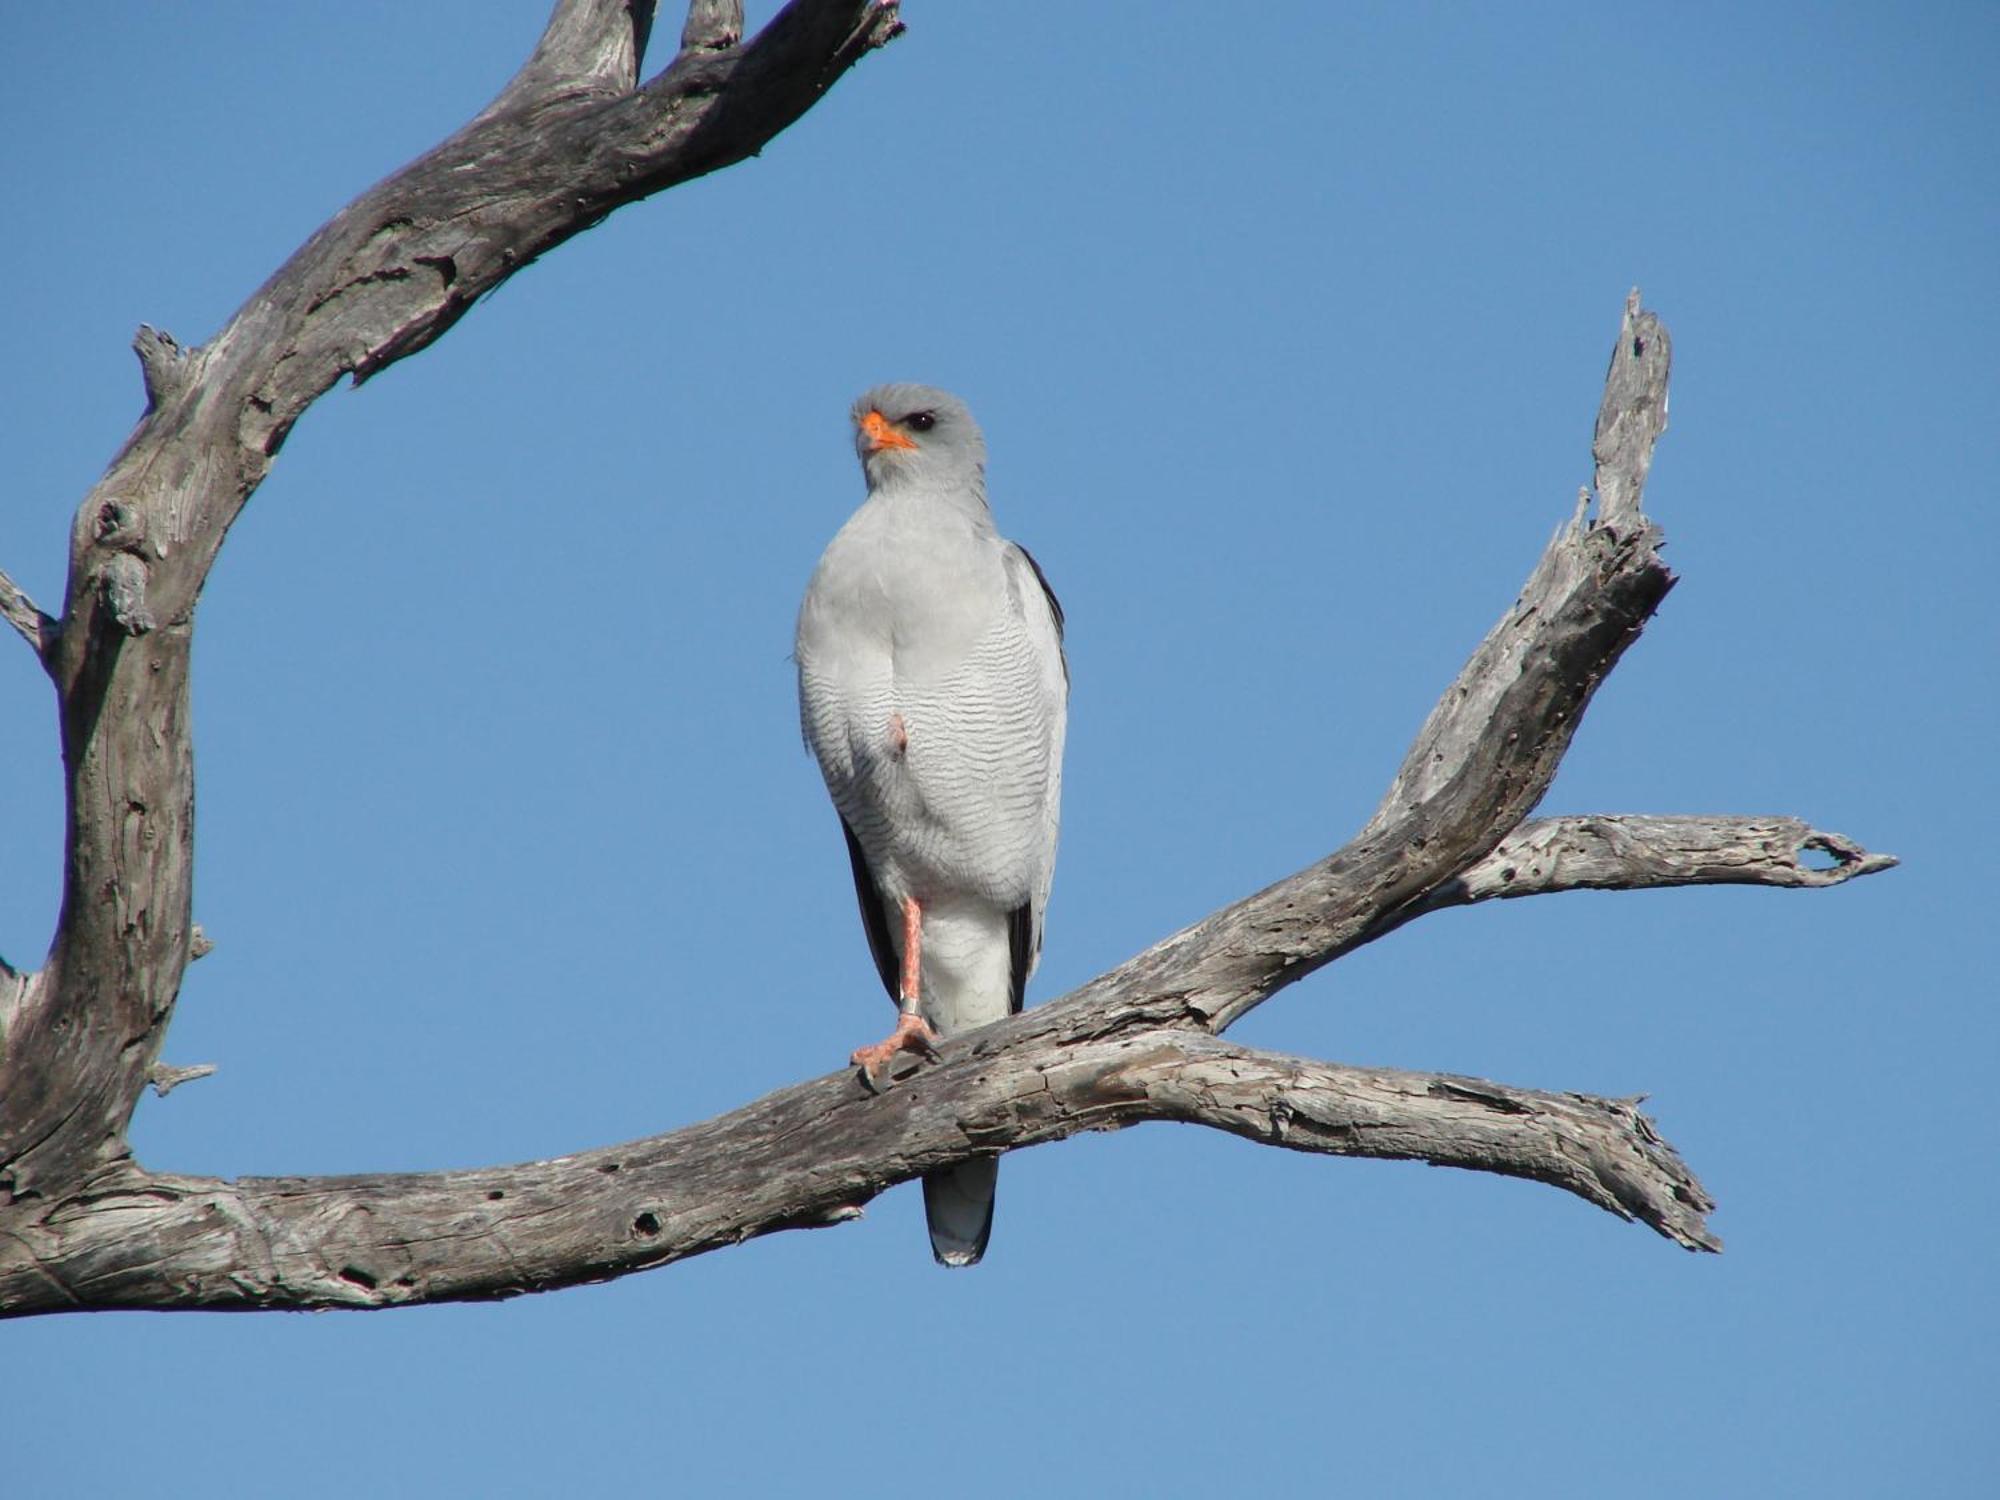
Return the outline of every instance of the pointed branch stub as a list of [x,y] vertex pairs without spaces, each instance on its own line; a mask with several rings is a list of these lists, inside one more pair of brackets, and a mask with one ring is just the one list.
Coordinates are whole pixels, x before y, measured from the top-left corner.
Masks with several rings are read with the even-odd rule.
[[1621,533],[1642,523],[1641,500],[1654,449],[1667,424],[1671,342],[1664,325],[1652,311],[1642,309],[1637,287],[1627,297],[1618,342],[1614,347],[1592,444],[1600,520]]
[[179,395],[189,381],[192,371],[192,352],[182,348],[169,333],[141,324],[131,344],[141,366],[148,413],[155,411]]
[[59,623],[39,609],[31,598],[4,572],[0,570],[0,614],[29,645],[47,668],[59,629]]
[[691,0],[679,47],[683,53],[726,50],[741,41],[744,28],[744,8],[740,0]]

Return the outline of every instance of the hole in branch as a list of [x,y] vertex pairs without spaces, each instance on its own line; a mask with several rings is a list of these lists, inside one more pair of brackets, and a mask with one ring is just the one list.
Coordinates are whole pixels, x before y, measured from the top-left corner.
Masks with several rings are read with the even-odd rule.
[[374,1290],[378,1284],[375,1276],[360,1268],[346,1265],[338,1272],[340,1279],[367,1290]]
[[487,1192],[486,1196],[489,1201],[502,1201],[505,1197],[504,1190],[494,1189]]
[[1799,849],[1796,859],[1801,868],[1814,871],[1827,871],[1839,868],[1847,862],[1823,840],[1815,838],[1806,840]]
[[633,1222],[634,1231],[643,1237],[653,1237],[660,1233],[661,1225],[657,1217],[652,1212],[648,1211],[638,1215]]

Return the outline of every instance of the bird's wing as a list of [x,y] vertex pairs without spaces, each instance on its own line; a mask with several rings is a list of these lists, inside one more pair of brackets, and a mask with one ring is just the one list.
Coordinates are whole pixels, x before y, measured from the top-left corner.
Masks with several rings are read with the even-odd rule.
[[1064,640],[1066,617],[1062,606],[1041,567],[1030,551],[1019,543],[1009,543],[1010,551],[1026,562],[1045,601],[1053,624],[1057,657],[1061,664],[1065,698],[1069,679]]
[[1030,902],[1008,915],[1012,977],[1012,1009],[1018,1011],[1023,1003],[1026,982],[1038,961],[1041,948],[1043,918],[1051,888],[1059,832],[1061,788],[1069,677],[1064,641],[1065,613],[1039,564],[1026,548],[1010,542],[1005,552],[1010,584],[1020,603],[1023,622],[1039,669],[1036,689],[1042,697],[1042,713],[1037,715],[1047,734],[1047,782],[1041,804],[1041,825],[1032,855],[1033,875]]
[[1024,1007],[1026,983],[1038,959],[1041,937],[1040,922],[1033,904],[1024,903],[1008,913],[1007,922],[1010,968],[1009,1014],[1019,1014]]
[[892,940],[889,912],[881,896],[863,848],[852,827],[843,814],[841,823],[850,859],[856,894],[871,954],[882,982],[892,1002],[898,1001],[899,993],[898,959]]

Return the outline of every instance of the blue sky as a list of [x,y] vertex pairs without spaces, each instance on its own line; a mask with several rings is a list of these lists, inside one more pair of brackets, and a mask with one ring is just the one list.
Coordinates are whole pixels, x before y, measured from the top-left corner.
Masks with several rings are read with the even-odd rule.
[[[1992,6],[1475,6],[1079,4],[1048,12],[912,0],[909,30],[752,163],[624,211],[508,283],[432,350],[309,412],[225,548],[198,617],[198,914],[218,948],[189,974],[165,1057],[221,1071],[139,1111],[133,1141],[151,1166],[224,1175],[418,1169],[532,1158],[668,1129],[833,1067],[885,1025],[833,817],[798,737],[787,650],[805,576],[862,489],[843,425],[851,396],[885,378],[949,385],[984,421],[1001,526],[1034,548],[1068,607],[1074,688],[1063,845],[1037,998],[1055,996],[1184,923],[1331,850],[1366,817],[1425,713],[1570,510],[1623,294],[1639,284],[1676,338],[1672,417],[1647,497],[1684,581],[1594,704],[1547,810],[1795,813],[1905,858],[1896,872],[1827,893],[1721,890],[1551,898],[1428,918],[1281,995],[1235,1034],[1310,1055],[1651,1099],[1651,1111],[1717,1197],[1726,1255],[1699,1259],[1544,1188],[1406,1165],[1326,1162],[1160,1125],[1009,1157],[992,1254],[969,1275],[931,1268],[913,1188],[836,1232],[784,1235],[621,1283],[494,1305],[363,1316],[97,1316],[0,1325],[14,1493],[530,1495],[642,1486],[706,1493],[1200,1494],[1275,1488],[1561,1494],[1965,1493],[1996,1477],[1994,987],[1984,854],[1993,845],[1995,481],[2000,15]],[[483,105],[535,40],[544,0],[6,9],[0,298],[15,355],[1,364],[0,566],[54,608],[71,511],[140,412],[134,325],[203,340],[325,216]],[[0,954],[32,964],[55,915],[61,823],[51,700],[25,651],[0,649]]]

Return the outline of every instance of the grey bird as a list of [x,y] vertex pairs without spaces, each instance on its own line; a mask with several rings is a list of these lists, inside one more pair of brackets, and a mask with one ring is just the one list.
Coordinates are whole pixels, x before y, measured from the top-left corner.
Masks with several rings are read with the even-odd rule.
[[[1039,953],[1056,852],[1068,689],[1061,608],[1032,556],[997,532],[985,494],[985,442],[965,403],[941,389],[894,383],[871,390],[855,403],[851,415],[869,494],[821,556],[800,608],[796,645],[802,727],[841,820],[870,951],[899,1016],[890,1038],[852,1054],[872,1085],[904,1051],[929,1054],[932,1042],[1018,1013]],[[983,1158],[925,1176],[923,1187],[933,1254],[946,1266],[972,1265],[984,1254],[991,1232],[997,1161]]]

